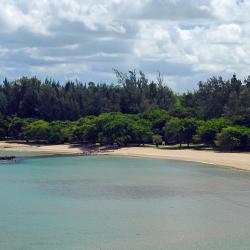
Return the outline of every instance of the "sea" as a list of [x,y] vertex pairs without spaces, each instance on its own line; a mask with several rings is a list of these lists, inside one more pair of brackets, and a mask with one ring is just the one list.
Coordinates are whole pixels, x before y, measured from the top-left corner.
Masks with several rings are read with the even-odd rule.
[[20,158],[14,163],[0,163],[0,250],[135,250],[211,250],[250,249],[250,173],[233,169],[190,162],[122,157],[100,156],[51,156],[10,152],[9,155],[15,155]]

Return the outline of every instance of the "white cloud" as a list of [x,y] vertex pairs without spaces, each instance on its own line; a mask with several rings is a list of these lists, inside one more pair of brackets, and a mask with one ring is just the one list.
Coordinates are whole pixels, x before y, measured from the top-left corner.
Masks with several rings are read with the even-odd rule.
[[79,74],[88,70],[89,70],[88,66],[83,64],[80,65],[71,63],[59,63],[59,64],[52,66],[32,66],[31,69],[35,75],[37,73],[42,73],[48,76],[48,75],[52,75],[60,73],[66,75],[70,76]]
[[38,8],[39,6],[35,6],[31,4],[27,13],[17,5],[18,1],[14,1],[2,0],[0,2],[0,19],[3,29],[5,26],[5,30],[15,30],[21,28],[26,28],[31,31],[33,32],[37,32],[43,34],[47,34],[47,27],[49,24],[48,15],[47,17],[43,14],[46,14]]
[[[229,77],[231,73],[238,72],[241,76],[249,74],[248,69],[250,62],[250,21],[249,17],[250,7],[250,1],[236,0],[139,0],[135,1],[129,0],[38,0],[0,0],[0,72],[6,76],[13,78],[25,74],[49,75],[61,78],[76,76],[83,77],[88,76],[100,81],[111,80],[112,68],[124,70],[139,67],[151,75],[159,70],[167,73],[169,81],[176,90],[188,87],[192,89],[198,78],[204,78],[212,74],[221,74]],[[195,79],[192,83],[191,79]]]

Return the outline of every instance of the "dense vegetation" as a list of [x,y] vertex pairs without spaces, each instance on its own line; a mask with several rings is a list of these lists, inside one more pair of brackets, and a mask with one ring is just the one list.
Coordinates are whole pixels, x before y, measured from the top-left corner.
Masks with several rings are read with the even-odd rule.
[[49,143],[77,142],[84,143],[119,144],[117,145],[155,143],[158,147],[163,141],[167,144],[201,144],[216,147],[222,150],[250,150],[250,77],[242,83],[235,75],[229,80],[214,77],[204,82],[200,82],[198,90],[180,95],[175,94],[163,82],[162,77],[158,77],[157,81],[149,81],[141,71],[138,76],[134,71],[124,74],[117,71],[118,84],[114,85],[88,83],[84,84],[77,82],[67,82],[64,86],[52,80],[46,80],[42,82],[36,78],[28,78],[24,77],[18,80],[10,82],[6,79],[0,87],[0,139],[18,139]]

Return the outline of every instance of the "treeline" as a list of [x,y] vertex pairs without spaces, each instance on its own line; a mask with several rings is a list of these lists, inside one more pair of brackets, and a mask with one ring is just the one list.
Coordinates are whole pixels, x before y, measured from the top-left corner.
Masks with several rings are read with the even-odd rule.
[[235,74],[231,80],[223,80],[222,77],[217,78],[215,77],[211,78],[205,82],[200,82],[198,90],[194,92],[190,93],[186,93],[181,96],[181,105],[187,109],[189,113],[192,113],[194,117],[205,120],[222,117],[232,120],[242,125],[250,126],[250,76],[243,82],[236,78]]
[[104,145],[111,144],[116,144],[121,146],[125,146],[129,144],[135,144],[139,145],[149,143],[153,143],[158,146],[164,142],[169,145],[174,145],[179,144],[180,148],[184,143],[188,146],[191,144],[201,144],[211,147],[217,147],[221,150],[250,150],[250,128],[238,125],[229,120],[223,118],[219,118],[205,121],[192,118],[180,118],[171,116],[168,111],[157,109],[138,114],[104,113],[98,116],[87,116],[75,121],[55,121],[49,122],[41,120],[13,117],[6,120],[0,119],[1,128],[0,133],[0,137],[37,142],[50,143],[63,143],[67,142],[74,143],[86,143],[90,144],[99,143]]
[[72,82],[62,85],[52,80],[46,80],[42,82],[36,78],[23,78],[10,82],[6,79],[0,87],[0,138],[20,139],[52,143],[72,142],[89,143],[114,144],[125,145],[132,143],[141,144],[154,142],[157,146],[163,141],[167,144],[192,144],[197,143],[215,147],[224,150],[249,150],[250,146],[249,140],[250,118],[250,77],[243,82],[233,76],[231,80],[213,77],[204,82],[199,82],[198,90],[180,95],[176,94],[164,84],[160,75],[156,81],[149,81],[141,71],[138,75],[134,71],[124,74],[117,71],[118,83],[114,85]]
[[138,77],[135,72],[131,70],[127,75],[116,71],[118,78],[118,84],[96,84],[92,82],[85,84],[77,82],[67,82],[63,85],[52,80],[46,80],[42,82],[35,77],[31,78],[24,77],[18,80],[9,82],[6,78],[0,88],[0,112],[7,116],[11,116],[15,115],[24,118],[40,118],[48,121],[61,120],[76,120],[83,116],[92,115],[98,115],[107,112],[120,112],[130,114],[140,113],[155,108],[159,108],[168,110],[173,108],[176,103],[176,96],[168,87],[164,85],[160,76],[156,82],[149,82],[141,71]]

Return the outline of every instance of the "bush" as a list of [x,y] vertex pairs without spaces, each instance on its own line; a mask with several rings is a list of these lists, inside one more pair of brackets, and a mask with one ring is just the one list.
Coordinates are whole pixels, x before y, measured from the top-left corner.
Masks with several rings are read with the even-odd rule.
[[4,118],[1,114],[0,112],[0,139],[7,137],[8,133],[8,121],[4,119]]
[[220,119],[215,119],[209,120],[205,122],[202,122],[198,128],[195,136],[194,137],[195,142],[202,143],[207,144],[205,145],[210,145],[214,146],[215,145],[216,135],[221,132],[223,128],[228,127],[229,123],[222,118],[218,118]]
[[225,128],[217,135],[216,140],[216,144],[219,148],[219,149],[227,151],[238,150],[247,150],[250,146],[250,129],[245,127],[228,127],[226,128]]
[[165,139],[167,143],[171,144],[175,144],[179,143],[181,148],[182,143],[186,143],[189,145],[192,141],[193,143],[193,136],[195,135],[197,127],[198,121],[193,118],[186,118],[182,119],[178,118],[173,118],[168,122],[167,122],[164,128],[165,134]]
[[155,147],[159,147],[160,144],[161,146],[162,142],[162,137],[159,135],[153,135],[152,137],[153,143],[157,146]]
[[23,134],[24,138],[28,141],[29,140],[44,141],[48,141],[48,140],[50,133],[49,123],[45,121],[41,120],[37,120],[27,125],[24,129]]
[[170,117],[169,113],[165,110],[158,109],[154,109],[143,113],[140,115],[139,116],[145,120],[151,122],[151,126],[154,134],[157,134],[163,136],[163,129],[167,121],[169,121],[171,117]]
[[8,132],[10,137],[14,139],[21,139],[22,132],[25,126],[27,126],[29,124],[29,120],[27,119],[17,117],[13,117],[10,121],[8,128]]

